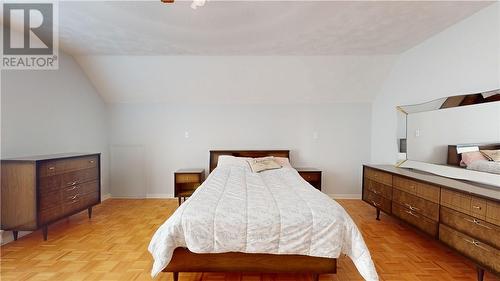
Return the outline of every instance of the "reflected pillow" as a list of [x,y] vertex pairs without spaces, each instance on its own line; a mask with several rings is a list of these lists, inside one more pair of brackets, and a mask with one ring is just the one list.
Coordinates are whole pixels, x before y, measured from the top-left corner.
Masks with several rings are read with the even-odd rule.
[[460,154],[462,155],[462,159],[460,163],[461,166],[468,166],[474,162],[480,160],[488,160],[481,152],[477,151],[472,151],[474,152],[467,152]]
[[480,150],[480,151],[484,157],[491,161],[500,162],[500,150]]
[[266,157],[262,158],[258,158],[248,159],[247,161],[250,166],[252,172],[256,173],[268,170],[277,169],[281,168],[282,166],[276,162],[273,158],[274,157]]

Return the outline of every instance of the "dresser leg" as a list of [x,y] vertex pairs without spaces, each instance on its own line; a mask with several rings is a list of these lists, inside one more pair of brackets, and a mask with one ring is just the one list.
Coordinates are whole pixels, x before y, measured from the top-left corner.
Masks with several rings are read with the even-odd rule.
[[15,242],[18,238],[18,231],[12,231],[13,235],[13,238]]
[[319,274],[317,273],[313,273],[312,276],[312,281],[319,281]]
[[376,211],[376,220],[380,220],[380,209],[377,208]]
[[477,280],[479,281],[483,281],[484,275],[484,269],[483,269],[479,267],[477,267]]
[[178,204],[180,207],[181,203],[181,197],[178,197]]
[[173,281],[178,281],[179,276],[179,272],[173,272]]
[[88,218],[91,219],[92,215],[92,207],[89,207],[88,210]]
[[43,227],[42,225],[42,232],[44,241],[47,241],[48,235],[48,225],[44,225]]

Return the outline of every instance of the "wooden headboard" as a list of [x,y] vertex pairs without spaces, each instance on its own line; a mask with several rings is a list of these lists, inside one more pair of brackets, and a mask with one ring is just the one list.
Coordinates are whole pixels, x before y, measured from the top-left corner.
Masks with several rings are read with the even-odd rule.
[[218,161],[218,157],[222,155],[228,155],[238,157],[250,157],[254,158],[272,156],[279,157],[283,157],[290,158],[290,150],[211,150],[209,160],[209,172],[212,172],[216,168]]
[[478,144],[456,145],[448,145],[448,149],[447,164],[449,165],[456,166],[460,166],[461,158],[461,154],[457,154],[457,148],[462,147],[479,147],[480,150],[495,150],[500,149],[500,143],[495,143],[493,144]]

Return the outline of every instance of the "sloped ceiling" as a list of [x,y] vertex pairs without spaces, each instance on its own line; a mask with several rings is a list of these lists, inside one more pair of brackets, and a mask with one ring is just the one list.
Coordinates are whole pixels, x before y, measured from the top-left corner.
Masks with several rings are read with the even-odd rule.
[[402,1],[389,2],[371,1],[229,1],[211,1],[196,10],[189,9],[190,1],[177,1],[171,5],[162,4],[158,1],[136,2],[130,1],[94,2],[60,2],[60,40],[62,48],[74,56],[105,100],[110,103],[313,103],[340,102],[370,102],[379,92],[395,60],[399,54],[485,7],[492,2],[475,1],[471,2],[454,1],[450,2]]
[[118,103],[237,103],[312,103],[335,102],[368,102],[379,90],[394,60],[394,56],[259,56],[255,57],[251,56],[91,56],[77,58],[80,64],[106,101]]

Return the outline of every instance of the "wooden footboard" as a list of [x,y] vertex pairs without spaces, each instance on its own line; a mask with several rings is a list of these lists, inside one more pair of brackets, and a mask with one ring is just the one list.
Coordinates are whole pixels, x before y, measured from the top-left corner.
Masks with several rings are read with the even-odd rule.
[[326,258],[297,255],[254,254],[240,253],[236,252],[212,254],[199,254],[193,253],[185,248],[177,248],[174,252],[171,260],[167,267],[162,271],[167,272],[173,272],[174,276],[174,281],[178,281],[178,272],[248,272],[271,273],[309,273],[313,274],[313,279],[317,280],[318,274],[327,273],[336,273],[337,265],[337,260],[332,258]]

